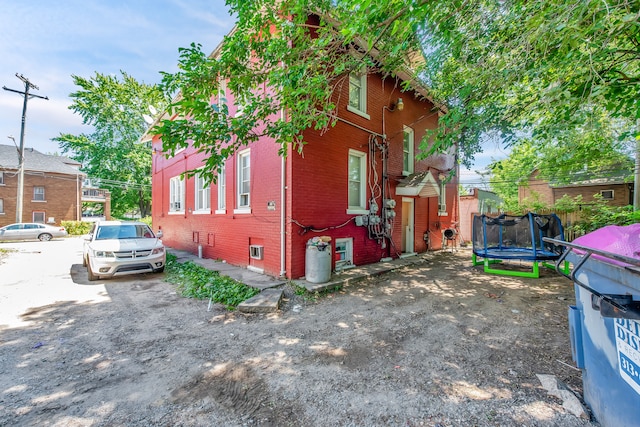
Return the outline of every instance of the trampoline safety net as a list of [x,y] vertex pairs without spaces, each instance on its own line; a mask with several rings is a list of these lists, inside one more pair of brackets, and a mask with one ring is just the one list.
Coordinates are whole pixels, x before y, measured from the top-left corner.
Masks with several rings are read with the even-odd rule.
[[546,215],[531,213],[521,216],[515,216],[503,214],[497,217],[492,217],[484,215],[474,215],[472,230],[473,238],[473,253],[484,258],[532,260],[533,261],[558,259],[562,253],[563,247],[542,241],[543,236],[559,240],[564,240],[564,231],[559,217],[554,214]]

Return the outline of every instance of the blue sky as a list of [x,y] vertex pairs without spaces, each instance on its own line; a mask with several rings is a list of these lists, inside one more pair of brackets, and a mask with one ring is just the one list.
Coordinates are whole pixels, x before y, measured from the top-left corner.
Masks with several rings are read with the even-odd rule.
[[[66,0],[62,1],[42,0],[0,0],[0,86],[23,91],[25,86],[14,74],[22,74],[40,88],[31,93],[49,97],[49,101],[33,98],[28,102],[25,145],[46,153],[60,152],[58,145],[50,139],[62,133],[78,134],[92,130],[82,124],[81,119],[67,108],[70,104],[69,94],[77,89],[72,80],[72,74],[87,78],[97,73],[119,75],[120,69],[146,84],[160,83],[160,71],[173,72],[177,70],[178,48],[187,46],[193,42],[202,44],[205,51],[212,51],[233,26],[234,22],[223,0]],[[11,135],[19,142],[23,98],[18,94],[3,90],[0,93],[0,144],[13,144],[7,136]],[[477,155],[475,169],[481,168],[494,158],[501,158],[505,156],[494,144],[488,143],[486,151]],[[478,181],[472,171],[461,171],[463,181]]]
[[[59,151],[57,144],[50,139],[62,133],[90,132],[90,128],[82,125],[81,119],[67,108],[71,103],[68,95],[77,89],[70,76],[77,75],[88,78],[96,72],[104,74],[118,74],[122,70],[138,80],[149,84],[161,82],[160,71],[173,72],[177,70],[178,48],[187,46],[193,42],[201,43],[205,51],[212,51],[232,27],[234,23],[223,0],[66,0],[62,1],[42,0],[0,0],[0,86],[23,91],[25,86],[14,74],[22,74],[40,88],[31,93],[49,97],[49,101],[33,98],[28,102],[25,145],[46,153]],[[19,143],[23,98],[19,94],[0,90],[0,144],[13,144],[7,136],[12,135]]]

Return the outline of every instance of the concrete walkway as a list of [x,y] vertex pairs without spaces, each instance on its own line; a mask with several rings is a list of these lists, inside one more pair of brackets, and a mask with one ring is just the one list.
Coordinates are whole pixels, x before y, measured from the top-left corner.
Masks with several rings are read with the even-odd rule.
[[330,289],[337,289],[349,284],[371,277],[378,276],[407,266],[421,263],[427,260],[429,254],[419,254],[356,267],[338,272],[333,272],[329,281],[322,283],[312,283],[302,279],[290,280],[281,278],[277,278],[211,259],[201,258],[189,252],[171,248],[167,248],[168,252],[176,256],[179,263],[190,261],[207,269],[217,271],[222,275],[228,276],[251,287],[260,289],[261,293],[239,305],[238,310],[242,312],[272,312],[278,310],[283,294],[282,286],[290,282],[294,285],[306,288],[308,292],[319,292]]

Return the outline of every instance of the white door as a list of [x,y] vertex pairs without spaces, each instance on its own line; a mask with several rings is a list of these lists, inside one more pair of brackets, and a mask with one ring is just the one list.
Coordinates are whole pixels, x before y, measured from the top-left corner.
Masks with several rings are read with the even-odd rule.
[[411,198],[402,198],[402,243],[401,247],[402,253],[414,253],[414,200]]

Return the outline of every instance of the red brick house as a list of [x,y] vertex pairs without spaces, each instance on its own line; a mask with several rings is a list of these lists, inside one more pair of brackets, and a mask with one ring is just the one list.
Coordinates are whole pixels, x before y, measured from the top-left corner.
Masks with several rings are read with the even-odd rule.
[[530,176],[526,185],[519,185],[518,190],[518,197],[520,204],[526,200],[536,199],[551,206],[564,196],[574,198],[580,194],[584,203],[593,203],[595,195],[600,195],[605,200],[607,200],[610,206],[625,206],[633,204],[633,183],[625,181],[623,173],[612,177],[593,177],[586,179],[577,180],[570,184],[565,184],[551,183],[538,177],[539,172],[536,170]]
[[[64,156],[47,155],[27,147],[24,151],[24,181],[22,217],[20,222],[31,222],[59,224],[63,220],[81,220],[82,195],[81,189],[85,174],[79,171],[80,164]],[[18,151],[14,145],[0,145],[0,227],[16,222],[16,215],[18,180]]]
[[[425,89],[414,85],[411,91],[401,92],[395,78],[384,79],[380,74],[351,75],[341,94],[336,94],[338,119],[335,126],[323,132],[310,129],[304,132],[305,146],[303,156],[289,148],[286,158],[278,155],[279,143],[266,137],[237,152],[227,159],[217,184],[206,187],[198,177],[182,179],[180,174],[202,166],[203,155],[188,147],[170,158],[154,154],[152,175],[153,225],[164,232],[163,242],[170,247],[189,251],[275,276],[298,278],[305,276],[306,243],[313,237],[331,236],[332,269],[378,262],[385,258],[394,258],[441,248],[442,231],[457,222],[457,177],[449,178],[449,174],[456,166],[454,154],[434,156],[422,161],[415,161],[419,143],[427,129],[435,128],[442,111],[431,102]],[[162,141],[155,137],[152,144],[154,153],[162,153]],[[230,115],[236,111],[228,93]],[[398,73],[399,79],[409,78]]]

